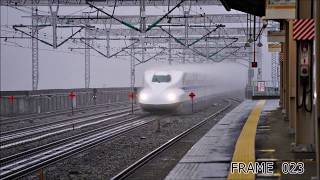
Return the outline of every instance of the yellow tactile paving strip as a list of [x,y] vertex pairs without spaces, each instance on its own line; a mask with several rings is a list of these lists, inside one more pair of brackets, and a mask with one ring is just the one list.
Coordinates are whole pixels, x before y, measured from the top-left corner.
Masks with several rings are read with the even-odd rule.
[[[232,160],[232,162],[242,162],[246,164],[250,162],[254,163],[255,161],[255,138],[257,127],[258,121],[263,108],[266,101],[264,100],[259,100],[251,112],[241,132],[236,144],[235,149]],[[228,179],[229,180],[248,180],[255,179],[255,175],[251,173],[247,174],[243,173],[233,173],[229,172]]]

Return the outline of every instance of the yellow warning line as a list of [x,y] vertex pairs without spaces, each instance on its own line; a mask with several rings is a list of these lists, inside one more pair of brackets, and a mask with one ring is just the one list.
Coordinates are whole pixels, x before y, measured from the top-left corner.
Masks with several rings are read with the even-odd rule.
[[292,8],[292,10],[296,8],[295,4],[291,4],[289,5],[270,5],[266,8],[268,9],[272,9],[285,10],[291,10]]
[[[246,164],[247,166],[249,162],[254,163],[255,161],[255,138],[257,127],[258,122],[261,112],[263,109],[265,102],[265,100],[260,100],[255,106],[253,110],[251,112],[241,132],[236,144],[235,149],[233,156],[232,162],[242,162]],[[255,179],[255,175],[251,173],[246,174],[244,173],[240,173],[236,172],[232,174],[230,170],[228,177],[228,180],[236,180],[241,179],[246,180]]]

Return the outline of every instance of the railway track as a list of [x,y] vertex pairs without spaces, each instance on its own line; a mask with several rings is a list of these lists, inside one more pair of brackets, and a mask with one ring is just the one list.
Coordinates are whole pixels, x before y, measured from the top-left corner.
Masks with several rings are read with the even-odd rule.
[[[20,122],[46,118],[64,115],[69,114],[73,111],[70,109],[64,109],[55,111],[40,113],[41,114],[35,113],[30,114],[26,115],[22,115],[13,117],[6,117],[0,116],[0,124],[3,125],[11,124]],[[109,107],[112,106],[119,106],[128,104],[128,102],[117,102],[119,103],[114,103],[98,105],[89,106],[85,107],[77,108],[74,109],[74,113],[78,113],[85,112],[91,110]]]
[[[62,139],[25,151],[0,159],[0,179],[10,179],[20,177],[35,171],[63,159],[76,154],[93,147],[101,143],[131,131],[132,130],[143,126],[158,119],[165,118],[162,116],[160,117],[144,118],[149,116],[147,115],[133,117],[116,122],[112,124],[108,124],[98,128]],[[227,104],[215,113],[210,115],[199,123],[170,140],[141,159],[117,175],[112,179],[124,179],[162,152],[196,129],[202,126],[211,119],[217,116],[226,110],[232,105],[228,100]]]
[[[221,108],[221,109],[205,118],[201,121],[190,128],[181,133],[168,141],[164,144],[154,150],[137,161],[116,175],[111,179],[114,180],[119,180],[124,179],[128,177],[141,167],[146,164],[153,159],[158,155],[166,150],[170,147],[174,145],[178,142],[183,138],[197,129],[205,124],[210,120],[215,117],[227,110],[227,109],[232,106],[231,101],[228,101],[227,105]],[[238,101],[231,99],[232,100],[238,102]]]
[[149,123],[158,119],[164,118],[163,116],[151,118],[144,118],[147,116],[139,116],[119,122],[84,133],[70,137],[39,147],[30,150],[8,157],[4,158],[0,160],[3,165],[0,168],[0,179],[10,179],[19,177],[32,172],[38,169],[46,166],[55,162],[76,154],[93,147],[109,139],[119,136],[139,127],[141,127]]
[[66,143],[70,141],[76,140],[89,135],[106,130],[108,128],[114,127],[114,126],[123,124],[123,123],[132,121],[138,118],[142,118],[144,116],[138,116],[140,117],[135,116],[137,117],[134,117],[117,122],[112,124],[106,125],[102,127],[88,131],[69,137],[47,144],[19,153],[9,156],[5,157],[0,159],[1,164],[7,164],[11,162],[16,161],[24,157],[26,157],[40,152],[44,150],[47,150],[58,145],[60,145]]
[[[65,132],[101,123],[112,120],[118,118],[129,116],[132,108],[118,108],[116,109],[110,110],[106,112],[101,113],[101,112],[97,115],[79,118],[78,117],[65,119],[59,120],[61,121],[52,122],[35,126],[28,127],[14,130],[1,133],[0,142],[1,144],[0,149],[3,149],[12,147],[26,143],[31,142],[42,139],[46,137],[56,135]],[[140,108],[135,107],[134,110],[138,110]]]

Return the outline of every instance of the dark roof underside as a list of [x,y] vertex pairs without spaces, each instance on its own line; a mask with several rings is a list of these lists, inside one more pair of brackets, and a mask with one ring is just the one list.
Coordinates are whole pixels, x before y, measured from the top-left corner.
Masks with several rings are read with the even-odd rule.
[[221,2],[227,10],[229,10],[233,9],[247,13],[258,16],[265,16],[265,0],[220,0]]

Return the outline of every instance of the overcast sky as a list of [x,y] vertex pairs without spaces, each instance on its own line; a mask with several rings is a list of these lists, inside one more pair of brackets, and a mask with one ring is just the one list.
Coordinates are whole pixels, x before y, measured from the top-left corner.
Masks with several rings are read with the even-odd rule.
[[[56,50],[39,42],[39,64],[40,68],[39,77],[39,89],[53,89],[76,88],[84,88],[84,50],[70,51],[68,47],[78,46],[69,42]],[[31,75],[31,40],[8,39],[5,43],[1,38],[1,90],[29,90],[32,88]],[[91,80],[90,87],[124,87],[129,86],[130,79],[129,78],[130,58],[124,56],[108,59],[92,51],[91,52]],[[31,24],[31,19],[22,16],[29,16],[30,8],[26,8],[20,7],[19,10],[8,7],[1,7],[1,32],[2,36],[9,31],[12,25],[19,24]],[[235,13],[241,13],[236,11],[226,12],[222,6],[205,6],[200,9],[200,7],[196,7],[191,10],[194,12],[210,14]],[[265,37],[264,36],[263,59],[265,59],[263,66],[263,77],[266,81],[271,79],[270,72],[271,71],[270,56],[266,49]],[[160,62],[152,62],[137,66],[136,86],[141,85],[142,79],[142,74],[145,69],[155,66]],[[117,15],[138,15],[138,7],[117,7],[115,13]],[[75,8],[61,8],[59,10],[59,15],[72,14],[79,14],[79,10],[87,11],[91,10],[87,7]],[[163,14],[167,11],[167,7],[147,7],[147,15],[153,15]],[[48,33],[48,38],[50,35],[50,28],[39,31],[42,33]],[[41,8],[40,13],[48,12],[48,8]],[[59,32],[57,36],[64,36],[67,32]],[[176,10],[173,14],[181,14],[181,11]],[[236,25],[238,26],[245,27],[245,23]],[[112,8],[105,8],[105,10],[111,12]]]

